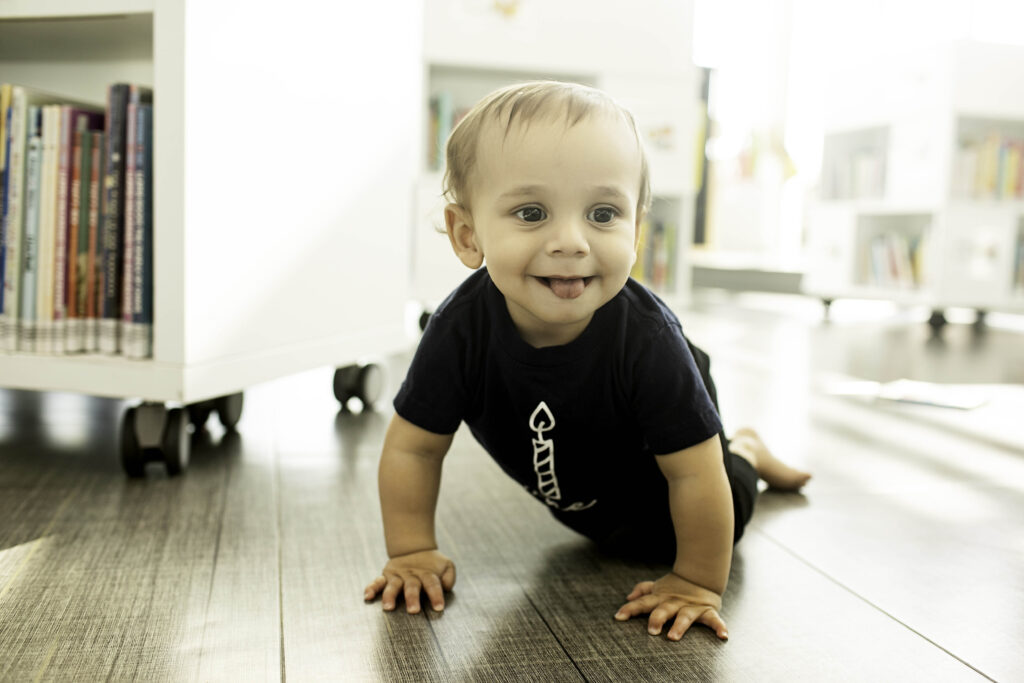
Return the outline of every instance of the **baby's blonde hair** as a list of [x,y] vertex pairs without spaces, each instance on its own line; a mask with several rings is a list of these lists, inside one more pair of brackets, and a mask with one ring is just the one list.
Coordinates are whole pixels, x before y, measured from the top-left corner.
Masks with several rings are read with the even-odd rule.
[[506,135],[515,122],[525,124],[542,117],[563,113],[568,127],[598,111],[620,115],[635,135],[641,158],[640,188],[637,209],[637,217],[643,216],[650,207],[651,200],[648,164],[642,141],[632,114],[608,95],[596,89],[574,83],[555,81],[531,81],[506,86],[491,93],[478,102],[455,127],[447,140],[446,157],[447,165],[443,182],[443,193],[447,201],[469,208],[469,178],[477,159],[477,145],[484,127],[489,122],[503,127]]

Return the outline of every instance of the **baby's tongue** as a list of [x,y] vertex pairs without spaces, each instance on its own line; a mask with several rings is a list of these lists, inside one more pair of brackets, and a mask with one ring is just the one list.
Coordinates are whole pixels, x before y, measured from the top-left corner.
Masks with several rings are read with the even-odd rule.
[[549,280],[552,291],[559,297],[565,299],[575,299],[583,293],[585,286],[583,279],[579,278],[575,279],[558,279],[552,278]]

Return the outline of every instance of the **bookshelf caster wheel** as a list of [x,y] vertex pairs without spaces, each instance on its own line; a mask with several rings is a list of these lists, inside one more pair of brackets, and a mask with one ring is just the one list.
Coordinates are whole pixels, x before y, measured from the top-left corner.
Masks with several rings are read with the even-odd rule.
[[234,394],[219,397],[213,400],[213,407],[217,411],[218,419],[225,428],[230,431],[234,430],[240,419],[243,409],[244,399],[242,391]]
[[189,422],[185,409],[179,408],[168,410],[161,444],[164,462],[168,475],[174,476],[180,474],[187,468],[190,454],[190,444],[187,429]]
[[928,324],[935,335],[939,334],[948,322],[942,310],[933,310],[929,319]]
[[335,398],[345,407],[351,398],[359,398],[365,409],[370,409],[383,393],[384,383],[384,376],[383,369],[374,363],[365,365],[351,365],[335,369],[333,385]]
[[189,419],[185,410],[181,408],[168,409],[162,404],[145,403],[139,406],[129,408],[122,417],[121,440],[121,464],[127,475],[134,478],[144,477],[147,462],[163,462],[169,475],[173,476],[182,473],[187,467],[189,461],[190,445],[188,434]]
[[213,403],[210,400],[188,405],[187,409],[189,420],[197,433],[204,429],[209,418],[214,409]]
[[138,478],[144,476],[147,459],[143,450],[140,446],[136,433],[136,427],[137,409],[133,407],[127,410],[122,418],[120,447],[121,453],[121,463],[124,470],[129,477]]

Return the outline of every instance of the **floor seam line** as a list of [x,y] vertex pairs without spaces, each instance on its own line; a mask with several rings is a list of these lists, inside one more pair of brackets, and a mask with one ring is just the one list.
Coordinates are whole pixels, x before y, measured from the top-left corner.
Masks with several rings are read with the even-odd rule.
[[752,529],[792,557],[843,590],[936,648],[988,680],[995,683],[996,679],[989,676],[978,668],[957,655],[889,612],[860,594],[803,557],[764,530],[754,526]]

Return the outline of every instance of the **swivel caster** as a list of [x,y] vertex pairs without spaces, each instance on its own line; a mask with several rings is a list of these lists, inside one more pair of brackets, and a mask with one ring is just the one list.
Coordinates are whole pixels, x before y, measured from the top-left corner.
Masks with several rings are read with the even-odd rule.
[[128,476],[135,478],[144,476],[147,462],[163,462],[168,474],[172,476],[180,474],[187,468],[190,454],[190,445],[188,435],[188,419],[183,408],[167,409],[163,404],[146,403],[127,409],[122,419],[120,451],[122,466]]
[[334,375],[333,384],[334,395],[344,408],[352,397],[359,398],[365,409],[370,409],[381,396],[384,388],[384,374],[382,368],[374,363],[365,365],[351,365],[337,368]]
[[204,428],[211,414],[215,411],[221,424],[228,430],[234,430],[240,419],[244,402],[242,392],[237,393],[191,404],[187,406],[189,420],[194,427],[197,433]]

